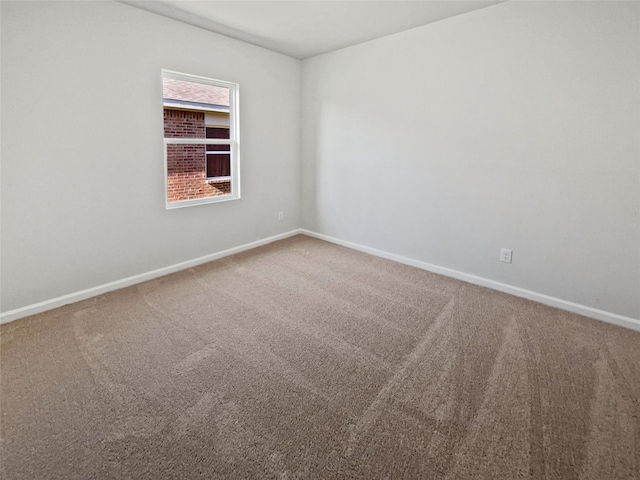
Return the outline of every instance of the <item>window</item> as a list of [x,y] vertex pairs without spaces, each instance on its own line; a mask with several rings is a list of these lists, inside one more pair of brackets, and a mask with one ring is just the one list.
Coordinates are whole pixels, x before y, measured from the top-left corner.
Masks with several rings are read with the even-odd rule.
[[166,208],[175,208],[240,198],[238,123],[238,84],[164,70],[162,74],[163,87],[164,135],[166,183]]

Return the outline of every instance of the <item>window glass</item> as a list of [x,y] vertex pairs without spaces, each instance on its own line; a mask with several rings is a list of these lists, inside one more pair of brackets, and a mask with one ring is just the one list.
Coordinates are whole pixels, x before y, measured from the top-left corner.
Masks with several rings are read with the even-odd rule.
[[239,156],[237,106],[238,89],[236,84],[174,72],[163,71],[163,96],[166,181],[167,188],[166,197],[167,208],[173,208],[239,198]]

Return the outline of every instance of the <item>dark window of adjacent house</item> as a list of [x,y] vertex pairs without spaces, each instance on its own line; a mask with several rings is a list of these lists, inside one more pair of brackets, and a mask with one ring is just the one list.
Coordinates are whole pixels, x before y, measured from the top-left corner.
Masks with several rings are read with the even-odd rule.
[[[230,177],[231,167],[231,153],[229,145],[221,144],[223,145],[206,145],[206,172],[207,178],[214,179],[220,179]],[[229,139],[229,127],[212,127],[206,126],[206,138],[225,139]]]

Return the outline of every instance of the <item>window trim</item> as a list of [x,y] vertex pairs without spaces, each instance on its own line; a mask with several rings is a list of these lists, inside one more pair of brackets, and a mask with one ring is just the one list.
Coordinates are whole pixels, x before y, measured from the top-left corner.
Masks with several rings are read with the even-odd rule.
[[[167,78],[222,87],[229,89],[229,139],[185,138],[164,136],[164,123],[163,128],[164,171],[165,185],[164,193],[166,209],[172,209],[205,204],[215,203],[240,199],[240,146],[239,123],[239,84],[231,82],[214,79],[162,69],[160,79],[161,93],[163,89],[162,79]],[[231,190],[230,194],[225,195],[169,202],[168,197],[169,188],[167,148],[168,144],[180,144],[229,145],[230,159],[230,184]],[[207,183],[220,177],[205,178],[203,182]],[[163,111],[165,106],[163,101],[162,107]]]

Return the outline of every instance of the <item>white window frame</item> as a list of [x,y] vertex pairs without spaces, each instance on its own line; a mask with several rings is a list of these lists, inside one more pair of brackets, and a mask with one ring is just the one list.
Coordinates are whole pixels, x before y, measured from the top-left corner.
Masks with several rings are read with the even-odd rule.
[[[229,139],[186,138],[176,137],[165,137],[163,132],[164,164],[165,190],[165,203],[166,209],[172,209],[198,205],[214,203],[240,199],[240,170],[239,111],[239,85],[235,83],[162,69],[161,74],[161,79],[167,78],[222,87],[229,89]],[[230,145],[230,182],[231,190],[230,194],[218,196],[169,202],[168,197],[168,166],[167,149],[169,144]],[[205,182],[217,179],[222,179],[221,177],[205,178]],[[204,168],[206,169],[206,162]]]

